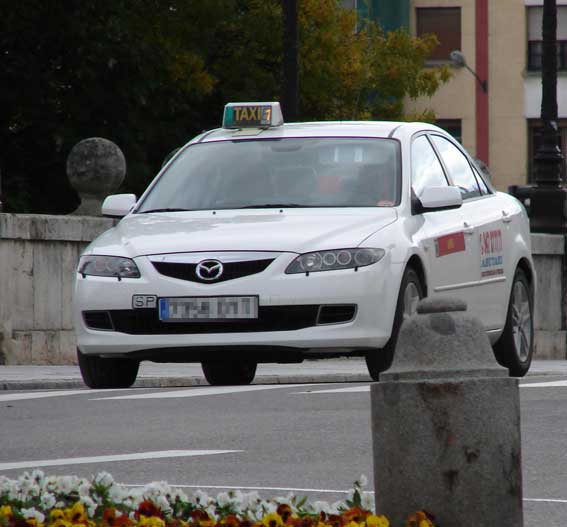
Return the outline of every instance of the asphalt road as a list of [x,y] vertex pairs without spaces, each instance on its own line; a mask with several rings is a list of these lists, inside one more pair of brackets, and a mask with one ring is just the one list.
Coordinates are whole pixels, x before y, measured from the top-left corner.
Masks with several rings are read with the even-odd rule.
[[[372,463],[369,395],[366,383],[319,384],[259,385],[250,387],[221,389],[204,386],[184,388],[142,388],[108,391],[84,390],[18,391],[8,390],[0,392],[0,475],[12,477],[38,466],[48,474],[74,474],[87,477],[102,470],[110,472],[120,482],[134,486],[161,479],[187,489],[201,488],[212,493],[222,488],[261,489],[263,495],[285,495],[290,492],[328,501],[341,498],[361,474],[368,475],[372,491]],[[548,376],[523,378],[522,384],[543,384],[521,387],[525,521],[527,527],[564,527],[567,523],[567,386],[566,376]],[[134,453],[135,460],[123,458]]]

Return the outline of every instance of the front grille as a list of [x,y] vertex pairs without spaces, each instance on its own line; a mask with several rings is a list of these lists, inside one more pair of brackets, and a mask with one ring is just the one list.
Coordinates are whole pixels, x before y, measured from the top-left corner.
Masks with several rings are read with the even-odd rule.
[[201,283],[217,283],[259,273],[266,269],[273,260],[273,259],[266,259],[236,262],[231,262],[223,263],[223,272],[221,276],[214,280],[203,280],[197,276],[196,271],[197,263],[151,262],[158,272],[163,275],[183,280]]
[[115,331],[130,334],[142,335],[171,334],[231,333],[281,331],[298,330],[316,325],[319,305],[299,305],[297,306],[259,306],[258,318],[251,320],[247,319],[228,321],[215,321],[205,322],[201,320],[193,322],[164,322],[159,319],[157,310],[153,309],[119,310],[108,310]]

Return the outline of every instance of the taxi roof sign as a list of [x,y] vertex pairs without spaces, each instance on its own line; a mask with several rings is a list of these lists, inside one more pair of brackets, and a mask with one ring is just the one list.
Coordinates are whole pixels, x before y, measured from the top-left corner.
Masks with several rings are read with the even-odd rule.
[[266,128],[279,126],[283,125],[283,117],[279,102],[245,102],[243,103],[228,103],[225,107],[223,117],[223,128],[231,128],[235,129],[250,128]]

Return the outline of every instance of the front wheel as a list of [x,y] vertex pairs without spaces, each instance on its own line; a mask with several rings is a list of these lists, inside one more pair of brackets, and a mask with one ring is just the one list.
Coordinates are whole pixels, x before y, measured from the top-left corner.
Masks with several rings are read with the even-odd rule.
[[208,383],[212,385],[249,385],[254,379],[257,367],[257,363],[249,361],[229,361],[225,362],[218,361],[204,362],[201,364],[204,375]]
[[511,376],[523,377],[528,371],[532,360],[534,347],[533,298],[532,291],[525,272],[518,268],[515,273],[509,301],[506,322],[503,332],[498,341],[494,344],[493,348],[496,359],[500,364],[508,369]]
[[94,356],[84,354],[77,350],[78,363],[83,380],[86,385],[91,388],[103,389],[120,388],[128,388],[134,384],[138,373],[139,365],[139,361],[133,359],[117,358],[105,358]]
[[366,362],[369,373],[373,380],[378,381],[380,373],[388,369],[392,363],[400,329],[404,320],[416,313],[418,301],[424,297],[424,290],[419,277],[414,268],[408,267],[405,271],[402,279],[398,296],[392,331],[390,338],[386,345],[382,349],[369,352],[366,356]]

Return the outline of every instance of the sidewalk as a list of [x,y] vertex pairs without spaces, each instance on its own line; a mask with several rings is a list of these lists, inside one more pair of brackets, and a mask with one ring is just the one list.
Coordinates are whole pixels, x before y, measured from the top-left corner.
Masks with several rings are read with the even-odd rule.
[[[371,380],[368,374],[364,360],[359,358],[331,359],[315,361],[306,361],[300,364],[260,364],[253,384],[349,382],[367,382]],[[0,366],[0,390],[76,389],[85,387],[77,366]],[[134,387],[145,388],[153,388],[186,387],[207,384],[203,375],[199,364],[161,364],[143,361]],[[567,375],[567,360],[539,360],[532,363],[528,376],[557,375]]]

